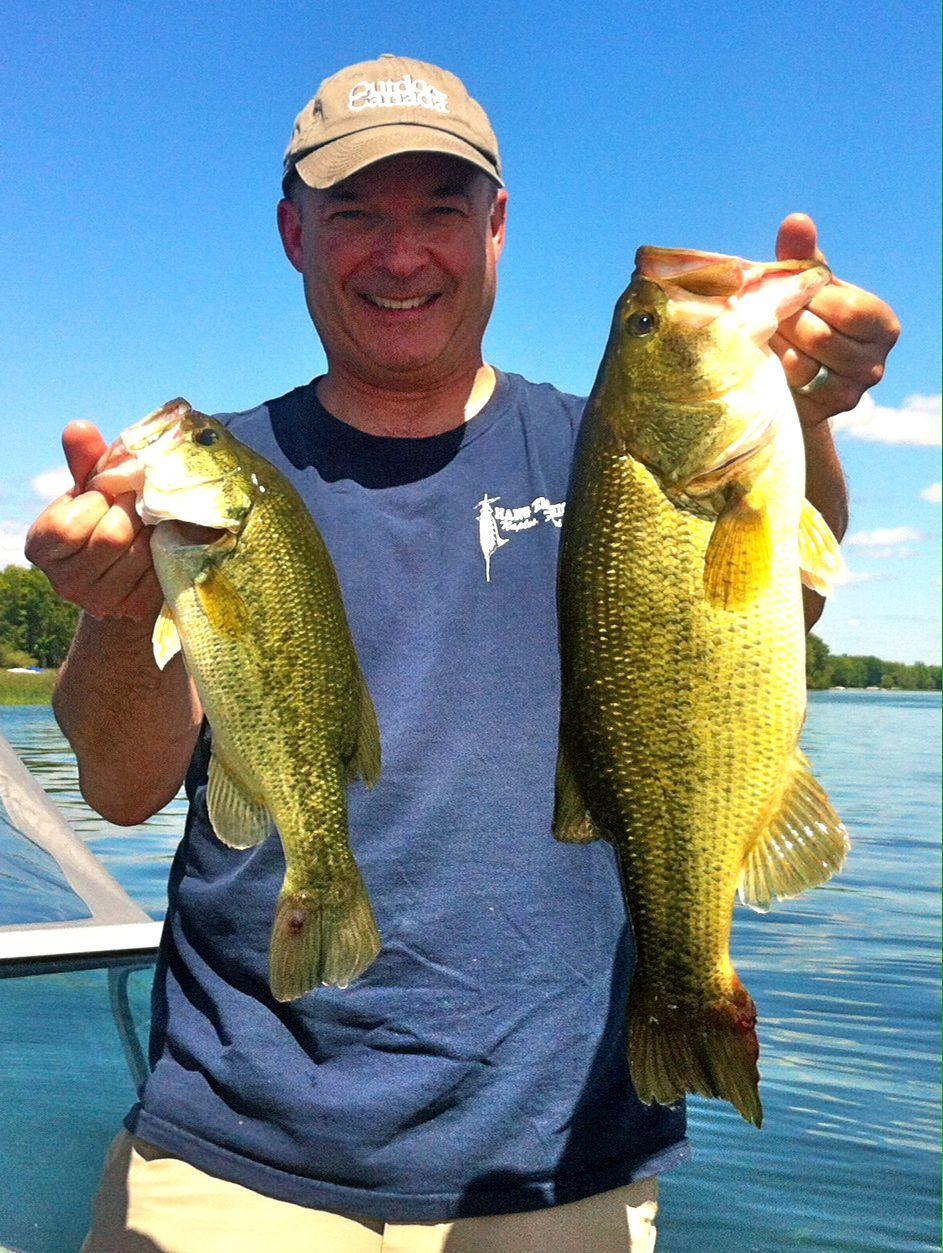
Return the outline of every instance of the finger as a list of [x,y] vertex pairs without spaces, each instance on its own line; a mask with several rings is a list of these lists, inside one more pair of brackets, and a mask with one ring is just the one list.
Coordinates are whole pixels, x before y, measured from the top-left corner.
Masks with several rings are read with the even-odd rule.
[[810,356],[800,351],[777,331],[770,340],[770,345],[780,358],[789,386],[793,388],[804,386],[813,379],[818,372],[820,363]]
[[[139,566],[128,580],[122,596],[130,590],[130,586],[150,560],[149,537],[127,500],[106,507],[93,527],[87,528],[85,543],[66,558],[47,571],[60,595],[87,608],[87,598],[105,572],[132,548],[140,560]],[[77,506],[98,493],[84,493],[72,503]]]
[[47,573],[54,583],[53,566],[72,557],[84,548],[96,526],[108,511],[109,501],[97,491],[76,496],[66,493],[44,509],[28,532],[25,552],[28,559]]
[[[816,420],[853,409],[869,384],[860,377],[849,377],[829,367],[829,374],[824,384],[812,394],[797,397],[797,406],[801,400],[800,416],[805,420],[811,415]],[[808,385],[819,373],[821,362],[798,349],[778,333],[772,337],[770,344],[780,357],[788,384],[794,390]]]
[[877,382],[883,371],[883,354],[877,353],[874,344],[860,342],[837,330],[810,310],[806,309],[785,319],[778,328],[778,335],[798,351],[836,372],[860,378],[865,383]]
[[859,342],[874,345],[886,352],[895,344],[900,332],[900,325],[890,306],[873,294],[853,285],[835,280],[820,290],[809,304],[808,309],[844,335]]
[[82,605],[97,617],[133,616],[126,612],[126,604],[135,594],[142,580],[153,571],[149,548],[149,537],[145,532],[136,537],[125,551],[121,554],[93,581],[86,583],[82,593]]
[[154,622],[165,598],[153,568],[149,567],[140,577],[133,590],[117,607],[115,615],[143,623]]
[[780,225],[776,241],[776,256],[778,260],[802,260],[813,259],[825,263],[825,258],[818,247],[816,224],[807,214],[797,212],[787,216]]
[[69,470],[73,476],[75,493],[81,492],[88,476],[107,446],[101,434],[92,422],[82,420],[69,422],[62,433],[62,444]]

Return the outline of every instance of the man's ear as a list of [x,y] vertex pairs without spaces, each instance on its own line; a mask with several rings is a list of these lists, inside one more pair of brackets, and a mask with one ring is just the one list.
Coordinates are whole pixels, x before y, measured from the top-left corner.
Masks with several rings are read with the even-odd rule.
[[302,273],[304,253],[302,235],[302,224],[300,211],[293,201],[283,198],[277,204],[277,220],[279,233],[286,256],[295,269]]
[[503,188],[498,190],[492,207],[490,219],[490,228],[496,256],[500,256],[505,243],[507,218],[508,192]]

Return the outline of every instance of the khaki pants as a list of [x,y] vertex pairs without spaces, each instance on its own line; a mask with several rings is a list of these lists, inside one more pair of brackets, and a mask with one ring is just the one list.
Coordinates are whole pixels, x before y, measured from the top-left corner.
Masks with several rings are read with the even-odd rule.
[[93,1211],[93,1225],[81,1253],[286,1253],[630,1253],[650,1253],[654,1250],[657,1179],[651,1178],[574,1203],[528,1213],[427,1223],[385,1223],[374,1219],[345,1217],[268,1198],[239,1185],[216,1178],[122,1131],[111,1144]]

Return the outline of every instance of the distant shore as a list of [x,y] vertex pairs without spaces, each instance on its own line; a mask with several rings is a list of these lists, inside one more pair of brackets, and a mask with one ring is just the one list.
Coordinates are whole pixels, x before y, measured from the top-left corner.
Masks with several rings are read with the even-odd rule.
[[[0,670],[0,706],[22,706],[49,705],[57,671],[52,669],[31,673],[12,673],[8,671]],[[825,689],[810,688],[809,690],[852,691],[907,691],[928,690],[902,687],[856,687],[838,685]]]
[[48,669],[32,673],[22,673],[0,670],[0,705],[41,705],[50,703],[57,670]]

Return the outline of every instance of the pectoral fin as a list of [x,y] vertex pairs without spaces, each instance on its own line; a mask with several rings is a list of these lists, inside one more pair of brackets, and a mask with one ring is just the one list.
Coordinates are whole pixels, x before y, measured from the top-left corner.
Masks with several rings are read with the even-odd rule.
[[209,817],[215,833],[222,843],[235,848],[250,848],[268,835],[273,825],[271,817],[265,805],[251,797],[220,761],[215,751],[211,756],[208,772],[207,803]]
[[162,607],[154,625],[152,636],[152,643],[155,662],[160,670],[163,670],[176,653],[181,650],[181,642],[179,633],[169,607],[165,602]]
[[716,607],[728,610],[745,609],[768,586],[772,567],[772,534],[767,510],[748,496],[733,498],[717,518],[705,555],[704,586],[708,601]]
[[795,897],[808,888],[826,882],[841,866],[849,848],[847,830],[833,808],[824,789],[814,776],[806,757],[797,749],[780,803],[768,827],[749,853],[742,869],[738,890],[742,902],[759,911],[769,910],[772,900]]
[[226,636],[233,637],[240,635],[246,630],[249,620],[249,612],[241,595],[229,577],[216,563],[211,561],[204,568],[195,581],[194,587],[201,606],[214,629]]
[[555,838],[561,842],[588,843],[601,838],[606,838],[604,833],[595,825],[589,814],[571,765],[568,751],[561,737],[557,759],[555,793],[555,808],[552,828]]
[[841,553],[836,538],[820,513],[809,501],[805,500],[801,511],[798,536],[801,576],[803,584],[824,596],[830,593],[834,583],[840,581],[845,569]]

